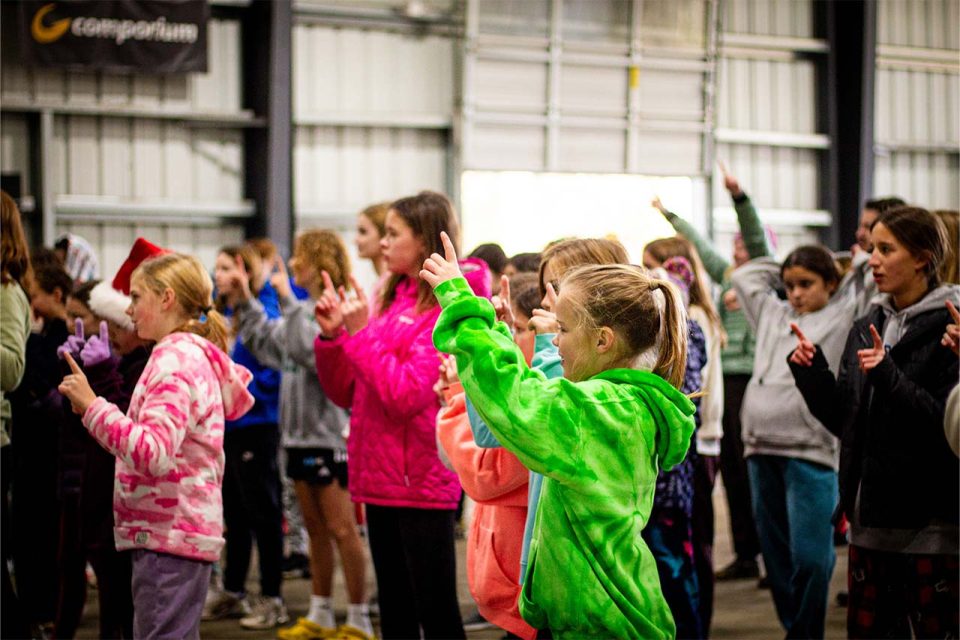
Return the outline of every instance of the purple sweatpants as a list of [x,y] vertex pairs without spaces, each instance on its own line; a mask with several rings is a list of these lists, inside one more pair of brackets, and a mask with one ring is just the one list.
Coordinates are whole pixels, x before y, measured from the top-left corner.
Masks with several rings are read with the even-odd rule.
[[212,569],[212,563],[193,560],[167,554],[138,549],[131,552],[132,564],[132,587],[134,606],[134,637],[139,640],[170,639],[199,639],[199,627]]

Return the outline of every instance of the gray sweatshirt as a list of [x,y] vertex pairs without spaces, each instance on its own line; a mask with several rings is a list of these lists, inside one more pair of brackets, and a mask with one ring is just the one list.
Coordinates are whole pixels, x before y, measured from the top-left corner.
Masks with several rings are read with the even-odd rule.
[[797,340],[788,325],[795,321],[811,341],[819,345],[835,375],[856,310],[855,296],[836,294],[824,308],[815,312],[798,315],[788,302],[777,297],[776,290],[781,284],[779,264],[769,258],[757,258],[733,272],[732,282],[746,317],[757,337],[753,373],[744,396],[741,414],[745,455],[774,455],[806,460],[837,469],[839,460],[838,441],[810,412],[797,387],[786,359],[796,347]]
[[327,398],[318,381],[313,344],[319,330],[313,315],[313,302],[309,300],[302,301],[280,298],[282,317],[271,320],[260,302],[254,298],[235,307],[239,340],[262,364],[281,371],[279,418],[282,431],[282,445],[286,448],[314,448],[345,449],[344,432],[349,422],[348,413],[334,404]]

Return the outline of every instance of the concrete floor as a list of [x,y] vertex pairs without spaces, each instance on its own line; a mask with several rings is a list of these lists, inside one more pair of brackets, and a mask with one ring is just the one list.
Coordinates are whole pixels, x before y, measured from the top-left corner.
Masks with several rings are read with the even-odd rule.
[[[769,591],[757,590],[755,580],[717,583],[715,597],[715,612],[710,636],[717,639],[766,639],[783,637],[784,633],[777,619]],[[826,638],[845,638],[845,610],[834,605],[836,592],[845,587],[847,562],[846,548],[838,548],[837,563],[832,582],[826,627]],[[732,558],[728,518],[722,487],[719,483],[713,499],[718,513],[715,551],[716,567],[725,566]],[[275,634],[268,632],[254,632],[243,630],[235,620],[203,622],[201,629],[202,638],[252,640],[273,638]],[[305,614],[308,607],[310,588],[309,580],[291,579],[284,582],[283,591],[292,619]],[[469,615],[474,607],[467,588],[465,564],[465,543],[458,540],[458,591],[464,616]],[[77,638],[97,638],[97,592],[91,588],[82,625],[77,634]],[[346,604],[342,579],[338,571],[334,589],[338,618],[345,618]],[[503,631],[494,629],[468,633],[470,640],[502,638]],[[374,588],[373,571],[371,566],[368,573],[370,593]],[[257,591],[256,582],[252,579],[249,586],[252,593]]]

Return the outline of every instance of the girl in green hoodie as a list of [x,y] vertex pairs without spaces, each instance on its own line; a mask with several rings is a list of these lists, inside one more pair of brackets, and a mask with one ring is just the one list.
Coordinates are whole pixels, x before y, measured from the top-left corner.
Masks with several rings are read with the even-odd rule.
[[649,519],[658,470],[671,468],[685,457],[694,428],[694,404],[677,390],[684,372],[686,358],[685,317],[676,287],[628,265],[594,265],[577,268],[564,277],[555,309],[560,330],[556,340],[565,377],[547,380],[541,372],[529,369],[504,323],[497,323],[491,302],[475,297],[460,273],[452,244],[444,237],[445,257],[435,253],[425,261],[421,277],[432,286],[443,310],[433,333],[437,349],[456,355],[463,386],[489,428],[529,469],[545,475],[520,602],[521,616],[536,629],[549,629],[555,637],[665,638],[675,636],[675,625],[662,594],[654,558],[639,535]]

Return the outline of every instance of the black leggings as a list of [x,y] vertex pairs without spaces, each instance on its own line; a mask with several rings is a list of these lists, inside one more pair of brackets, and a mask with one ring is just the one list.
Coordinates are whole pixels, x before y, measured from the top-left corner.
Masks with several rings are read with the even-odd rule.
[[254,536],[257,543],[260,567],[261,595],[269,597],[280,597],[282,552],[283,548],[281,490],[278,459],[279,433],[277,425],[253,425],[227,431],[224,443],[226,463],[223,488],[223,499],[226,547],[226,564],[224,572],[224,588],[234,592],[244,592]]
[[367,504],[366,509],[370,547],[378,585],[381,631],[384,640],[415,638],[423,638],[465,639],[457,595],[454,532],[455,511],[377,506]]

